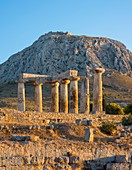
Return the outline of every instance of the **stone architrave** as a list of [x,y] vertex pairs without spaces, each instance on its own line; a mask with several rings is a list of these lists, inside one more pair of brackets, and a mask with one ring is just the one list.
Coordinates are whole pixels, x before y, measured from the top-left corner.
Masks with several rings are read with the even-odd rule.
[[78,113],[78,82],[80,79],[80,77],[74,77],[76,78],[72,78],[70,84],[70,101],[69,106],[70,104],[69,111],[71,113]]
[[99,112],[97,111],[101,112],[103,111],[102,102],[102,75],[105,71],[105,69],[101,68],[96,68],[94,72],[94,78],[93,93],[93,112]]
[[51,111],[54,112],[59,112],[59,91],[58,86],[59,88],[59,83],[57,82],[55,82],[51,84],[52,89],[51,100],[52,100],[51,103]]
[[70,80],[66,79],[67,80],[63,80],[61,81],[60,92],[60,112],[68,113],[68,85],[70,82]]
[[86,112],[84,113],[89,113],[90,109],[90,101],[89,86],[89,78],[85,77],[86,78],[82,78],[81,83],[81,89],[80,104],[80,112],[82,113]]
[[21,111],[25,111],[25,87],[23,82],[18,82],[18,110]]
[[42,112],[42,84],[39,84],[35,83],[35,110],[39,112]]

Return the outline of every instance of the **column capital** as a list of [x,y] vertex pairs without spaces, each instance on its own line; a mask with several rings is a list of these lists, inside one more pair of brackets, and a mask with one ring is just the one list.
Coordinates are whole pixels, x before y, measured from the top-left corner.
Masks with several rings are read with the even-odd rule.
[[74,77],[70,78],[70,81],[79,81],[80,79],[80,77]]
[[63,80],[59,83],[64,84],[69,84],[70,82],[70,80],[66,79],[64,80]]
[[26,81],[24,80],[20,80],[22,81],[18,81],[17,83],[26,83]]
[[39,83],[36,82],[32,83],[36,86],[38,86],[41,85],[39,86],[43,85],[43,83]]
[[103,68],[95,68],[94,72],[97,73],[102,73],[102,75],[105,71],[105,69]]
[[50,83],[52,87],[59,86],[59,82],[53,82],[51,83]]

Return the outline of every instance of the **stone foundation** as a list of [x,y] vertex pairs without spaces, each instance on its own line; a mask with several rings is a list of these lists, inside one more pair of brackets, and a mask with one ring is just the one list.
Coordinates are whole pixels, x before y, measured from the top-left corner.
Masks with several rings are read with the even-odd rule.
[[51,142],[46,143],[46,142],[41,143],[31,142],[25,142],[21,143],[17,142],[3,143],[1,141],[0,146],[1,147],[0,154],[0,170],[12,169],[17,170],[17,169],[22,170],[28,169],[33,170],[42,170],[47,167],[49,170],[53,168],[57,170],[58,166],[61,169],[67,169],[69,170],[73,168],[77,169],[88,168],[91,170],[101,169],[112,170],[116,167],[121,170],[126,169],[131,170],[132,166],[132,162],[131,157],[132,157],[132,153],[130,150],[126,150],[125,146],[121,148],[117,144],[116,146],[108,145],[97,145],[95,142],[94,147],[90,144],[79,149],[77,145],[75,144],[71,145],[68,143],[64,146],[63,147],[61,143],[56,144]]

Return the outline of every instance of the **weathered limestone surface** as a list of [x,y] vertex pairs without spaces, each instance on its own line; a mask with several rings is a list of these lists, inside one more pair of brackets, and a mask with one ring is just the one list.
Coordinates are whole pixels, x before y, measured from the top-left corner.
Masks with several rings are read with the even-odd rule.
[[72,80],[71,78],[70,87],[70,101],[69,106],[70,104],[69,111],[71,113],[78,113],[78,82],[80,78],[73,78]]
[[88,128],[85,130],[85,134],[84,141],[87,142],[93,142],[94,141],[94,137],[93,130],[92,128]]
[[4,63],[0,65],[0,83],[12,81],[17,79],[20,73],[24,72],[38,74],[38,73],[43,74],[56,75],[67,70],[74,69],[79,71],[79,75],[87,76],[92,74],[92,70],[96,67],[103,66],[106,68],[115,69],[122,73],[127,75],[132,76],[132,54],[121,42],[107,38],[99,37],[80,36],[74,35],[68,35],[67,33],[59,32],[50,32],[44,35],[43,35],[29,47],[26,48],[18,53],[13,55]]
[[68,113],[69,109],[68,108],[68,85],[70,82],[70,80],[63,80],[61,81],[60,92],[60,112]]
[[[57,144],[50,142],[46,143],[46,142],[39,143],[29,142],[21,143],[23,144],[16,142],[4,143],[0,142],[0,148],[1,146],[0,155],[0,169],[2,170],[6,169],[21,170],[26,170],[24,169],[31,170],[29,169],[34,170],[39,169],[37,170],[42,170],[47,167],[58,169],[65,169],[69,170],[76,167],[81,168],[89,168],[90,170],[103,169],[106,167],[106,170],[113,170],[117,169],[122,170],[131,170],[132,166],[132,160],[129,159],[124,161],[124,159],[120,160],[120,164],[116,157],[118,157],[118,153],[120,153],[120,157],[125,157],[123,156],[130,157],[130,159],[132,155],[131,151],[127,151],[127,153],[125,148],[120,148],[118,145],[114,147],[115,146],[109,145],[97,145],[96,142],[93,146],[90,142],[88,146],[78,149],[76,145],[75,146],[67,144],[66,146],[62,146],[61,142]],[[72,154],[72,153],[76,153],[76,155]]]
[[42,84],[35,84],[35,105],[36,109],[35,110],[39,112],[42,112]]
[[54,112],[59,112],[59,83],[57,82],[55,82],[51,84],[52,88],[52,92],[51,101],[52,99],[51,104],[51,111]]
[[[105,115],[107,116],[89,114],[87,115],[79,114],[75,114],[55,113],[57,114],[42,112],[44,113],[36,112],[20,112],[15,110],[5,109],[0,108],[0,114],[6,118],[2,119],[4,124],[0,124],[0,132],[4,134],[2,138],[4,139],[0,138],[0,169],[11,170],[9,169],[22,170],[26,169],[31,170],[44,170],[44,168],[48,168],[58,170],[62,169],[66,170],[75,169],[75,167],[78,169],[83,169],[83,168],[92,170],[101,169],[112,168],[116,167],[121,170],[127,168],[131,169],[132,162],[131,133],[131,126],[126,127],[121,124],[121,120],[124,115],[119,116],[117,115]],[[105,142],[99,140],[105,136],[97,133],[99,132],[95,126],[106,120],[113,121],[113,120],[118,122],[117,129],[117,133],[122,136],[126,134],[127,135],[121,143],[116,143],[116,139],[112,142],[105,140]],[[74,136],[75,128],[77,131],[79,126],[82,127],[83,125],[83,130],[89,127],[92,127],[94,131],[95,141],[93,142],[84,142],[82,136]],[[57,131],[70,133],[66,138],[58,133],[56,137],[55,136]],[[52,141],[47,135],[50,131],[53,135]],[[68,125],[65,129],[61,128],[66,124]],[[5,132],[9,132],[8,136],[9,137],[5,136]],[[38,136],[32,134],[33,132],[37,132]],[[70,139],[73,133],[74,138]],[[9,124],[9,120],[11,120],[12,124]],[[22,122],[26,123],[23,126]],[[42,137],[42,133],[45,135]],[[80,166],[84,165],[84,167]]]
[[105,71],[104,69],[100,68],[96,68],[94,72],[94,83],[93,87],[94,85],[93,90],[93,110],[94,112],[99,111],[99,112],[103,111],[102,102],[102,75]]
[[132,164],[128,163],[108,163],[106,167],[106,170],[131,170],[132,168]]
[[20,79],[25,79],[36,78],[40,77],[41,79],[41,77],[45,78],[50,77],[48,75],[34,74],[27,73],[23,73],[21,74],[20,75]]
[[19,82],[18,85],[18,110],[21,111],[25,111],[25,90],[24,83],[23,82]]
[[86,112],[84,113],[89,113],[90,109],[90,100],[89,85],[89,79],[87,78],[81,78],[81,91],[80,96],[81,94],[80,99],[80,112],[82,113]]
[[52,81],[57,81],[55,80],[59,81],[60,80],[61,81],[63,79],[69,79],[73,77],[77,77],[78,73],[78,71],[76,70],[68,70],[66,71],[61,73],[55,76],[54,75]]

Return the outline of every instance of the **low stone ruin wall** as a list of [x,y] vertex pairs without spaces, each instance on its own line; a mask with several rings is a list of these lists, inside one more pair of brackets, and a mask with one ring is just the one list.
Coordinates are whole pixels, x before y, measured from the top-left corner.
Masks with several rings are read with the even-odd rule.
[[132,166],[132,152],[130,148],[129,149],[127,145],[122,145],[122,146],[114,144],[108,145],[103,144],[89,143],[86,148],[86,146],[81,148],[80,149],[77,143],[70,144],[72,143],[63,144],[63,145],[60,143],[56,144],[52,142],[47,142],[49,143],[44,142],[40,143],[41,142],[32,142],[28,141],[22,142],[13,142],[9,141],[7,142],[1,142],[0,145],[1,150],[0,151],[0,170],[11,170],[9,169],[16,170],[40,170],[65,169],[69,170],[73,168],[76,169],[84,169],[94,170],[99,169],[114,170],[115,167],[120,170],[131,170]]

